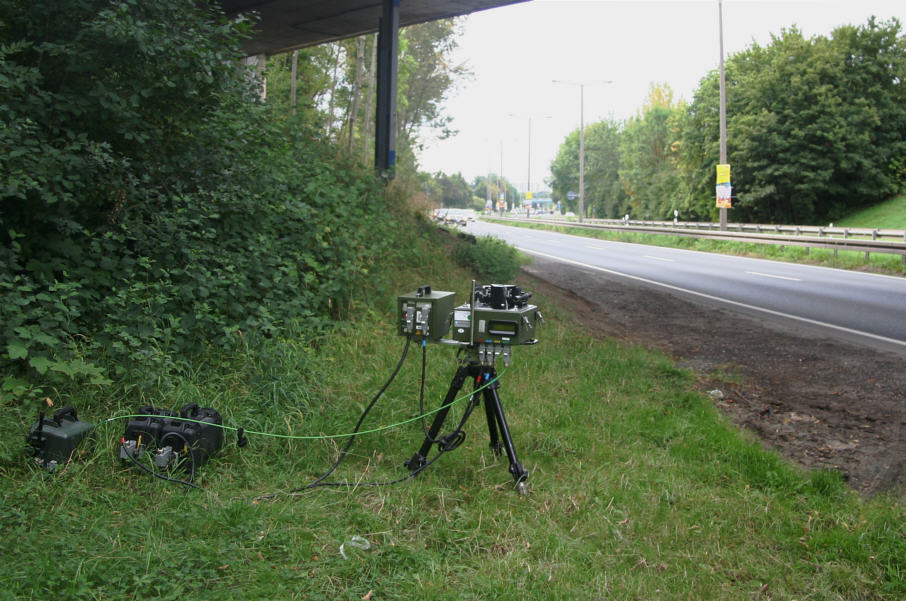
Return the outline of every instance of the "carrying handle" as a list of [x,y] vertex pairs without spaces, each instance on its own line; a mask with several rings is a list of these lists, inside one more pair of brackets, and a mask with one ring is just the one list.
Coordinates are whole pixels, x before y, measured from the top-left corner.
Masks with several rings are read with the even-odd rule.
[[182,407],[180,411],[180,415],[185,418],[195,418],[198,414],[200,409],[198,404],[193,402],[186,405]]
[[53,415],[52,421],[56,423],[59,426],[62,419],[67,418],[71,421],[78,421],[76,409],[72,406],[67,406],[56,411]]

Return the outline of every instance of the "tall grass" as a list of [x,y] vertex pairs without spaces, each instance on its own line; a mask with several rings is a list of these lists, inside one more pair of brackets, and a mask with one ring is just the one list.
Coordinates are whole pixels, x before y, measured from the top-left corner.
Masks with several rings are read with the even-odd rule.
[[[231,432],[226,446],[198,471],[199,492],[152,479],[116,458],[123,422],[103,420],[135,410],[139,402],[121,391],[76,391],[56,401],[76,403],[83,418],[99,423],[95,445],[54,475],[35,468],[11,449],[2,463],[0,598],[9,599],[663,599],[899,599],[906,595],[906,503],[896,497],[861,498],[848,491],[836,473],[800,471],[729,424],[695,388],[693,374],[676,368],[667,357],[642,348],[590,337],[553,298],[535,294],[546,318],[538,346],[515,348],[512,366],[502,371],[500,395],[520,458],[530,473],[530,494],[517,495],[506,462],[488,450],[484,411],[477,410],[466,424],[466,442],[415,478],[392,485],[365,486],[407,475],[403,465],[424,439],[419,422],[360,437],[331,480],[349,485],[291,494],[330,467],[345,439],[296,440],[249,434],[250,446],[239,449]],[[405,341],[395,334],[395,297],[357,299],[351,320],[311,347],[290,334],[269,342],[266,354],[245,349],[199,357],[194,370],[171,382],[157,404],[175,407],[190,401],[219,409],[228,425],[277,434],[314,435],[348,432],[401,357]],[[472,275],[449,264],[450,247],[441,239],[416,239],[417,268],[398,268],[384,285],[404,293],[422,284],[455,291],[463,299]],[[412,347],[399,374],[367,418],[365,428],[396,423],[417,416],[422,349]],[[427,350],[427,407],[437,407],[458,364],[455,348],[431,344]],[[34,415],[18,407],[7,412],[0,427],[4,441],[19,440]],[[451,411],[447,431],[463,411],[462,402]],[[354,535],[369,541],[367,550],[349,544]]]

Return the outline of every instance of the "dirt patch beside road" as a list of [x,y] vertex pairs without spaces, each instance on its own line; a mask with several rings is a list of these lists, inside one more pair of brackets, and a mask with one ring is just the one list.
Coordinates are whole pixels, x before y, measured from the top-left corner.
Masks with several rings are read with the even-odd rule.
[[811,468],[831,468],[841,472],[853,488],[866,495],[889,490],[906,494],[906,356],[825,337],[818,333],[742,313],[719,305],[706,306],[653,286],[646,286],[615,276],[539,258],[522,270],[534,278],[533,288],[557,296],[590,331],[670,353],[679,366],[692,369],[699,375],[702,391],[721,390],[723,398],[714,400],[718,407],[738,425],[756,433],[764,443],[800,465]]

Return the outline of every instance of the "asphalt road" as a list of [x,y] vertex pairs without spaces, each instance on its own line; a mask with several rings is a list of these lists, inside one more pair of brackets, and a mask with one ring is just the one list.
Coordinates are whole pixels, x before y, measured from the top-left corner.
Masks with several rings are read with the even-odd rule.
[[730,307],[745,313],[776,322],[821,330],[822,334],[906,354],[906,278],[902,278],[821,267],[668,248],[599,240],[550,232],[479,222],[470,223],[466,230],[476,235],[494,235],[525,252],[636,281],[641,286],[657,286],[686,297]]

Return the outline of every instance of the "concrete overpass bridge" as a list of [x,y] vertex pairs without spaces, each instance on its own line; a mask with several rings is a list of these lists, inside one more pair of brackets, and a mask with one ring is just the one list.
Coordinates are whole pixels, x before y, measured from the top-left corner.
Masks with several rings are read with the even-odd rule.
[[483,10],[526,1],[522,0],[217,0],[227,15],[234,18],[254,12],[259,15],[258,28],[255,36],[243,45],[248,55],[264,56],[371,33],[378,32],[376,127],[375,146],[375,165],[377,172],[391,178],[395,160],[396,101],[397,86],[398,34],[400,27],[463,15]]

